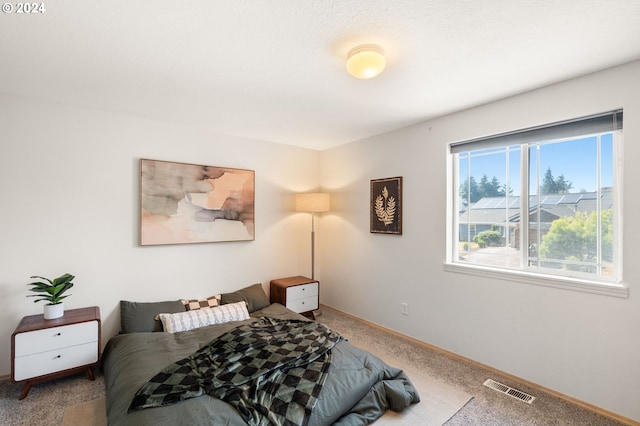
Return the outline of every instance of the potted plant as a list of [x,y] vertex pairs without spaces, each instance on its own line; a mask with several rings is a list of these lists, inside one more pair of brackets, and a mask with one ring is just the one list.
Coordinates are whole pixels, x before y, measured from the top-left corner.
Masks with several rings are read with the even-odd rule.
[[34,302],[44,301],[48,302],[44,307],[44,319],[53,319],[62,317],[64,313],[64,303],[61,301],[70,295],[62,295],[74,285],[72,281],[76,276],[66,273],[52,280],[39,276],[31,276],[32,279],[37,278],[45,281],[39,281],[26,284],[32,286],[29,290],[38,294],[29,295],[26,297],[34,297],[38,298]]

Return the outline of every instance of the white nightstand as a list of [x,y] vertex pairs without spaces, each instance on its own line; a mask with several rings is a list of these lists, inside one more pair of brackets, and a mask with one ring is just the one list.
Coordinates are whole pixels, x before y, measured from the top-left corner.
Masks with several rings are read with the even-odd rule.
[[12,335],[12,379],[14,383],[25,382],[23,390],[19,399],[25,399],[32,385],[55,378],[73,374],[86,370],[87,376],[90,380],[95,380],[91,368],[99,363],[100,358],[101,328],[100,312],[98,307],[66,310],[63,317],[51,320],[45,320],[42,314],[23,317]]
[[319,281],[310,279],[302,276],[287,277],[270,281],[270,300],[272,303],[277,302],[294,311],[315,320],[313,311],[319,309]]

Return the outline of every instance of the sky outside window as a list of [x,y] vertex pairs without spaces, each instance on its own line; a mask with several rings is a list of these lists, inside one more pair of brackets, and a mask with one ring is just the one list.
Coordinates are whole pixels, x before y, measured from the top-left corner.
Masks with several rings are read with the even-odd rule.
[[[598,189],[596,173],[597,167],[597,136],[540,144],[540,169],[539,183],[542,184],[546,172],[549,168],[555,180],[562,175],[572,186],[569,192],[575,193],[582,192],[594,192]],[[470,168],[470,174],[478,185],[484,174],[491,181],[495,175],[502,188],[507,182],[507,154],[508,156],[508,182],[511,190],[510,195],[515,196],[520,195],[520,154],[519,145],[506,148],[489,149],[467,153],[461,153],[459,165],[460,185],[468,179]],[[613,187],[613,136],[611,132],[601,135],[601,187]],[[532,154],[530,160],[531,195],[535,195],[537,186],[536,165],[537,158]]]

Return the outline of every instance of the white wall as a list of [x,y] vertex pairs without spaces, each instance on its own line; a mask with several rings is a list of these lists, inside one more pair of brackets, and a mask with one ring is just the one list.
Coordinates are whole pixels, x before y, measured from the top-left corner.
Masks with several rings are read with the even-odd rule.
[[[640,167],[640,61],[580,78],[322,152],[321,159],[321,186],[332,193],[333,210],[322,217],[317,237],[322,246],[322,302],[342,310],[632,419],[640,420],[638,385],[640,381],[640,263],[637,258],[640,248]],[[447,143],[606,111],[624,107],[624,283],[630,287],[630,298],[624,299],[499,280],[494,280],[444,271],[445,252],[446,150]],[[404,236],[369,234],[369,179],[404,176]],[[409,303],[409,316],[400,315],[402,302]]]
[[[104,342],[119,329],[119,300],[152,301],[204,297],[261,282],[268,293],[268,282],[273,278],[310,273],[309,216],[293,212],[293,192],[317,190],[319,153],[315,151],[215,134],[202,130],[69,107],[0,94],[0,376],[10,375],[10,336],[22,316],[42,313],[43,304],[26,297],[31,274],[54,277],[66,272],[76,275],[75,285],[65,302],[68,309],[96,305],[101,308]],[[140,157],[201,164],[253,169],[256,177],[256,241],[143,247],[138,244],[139,190],[139,161]]]

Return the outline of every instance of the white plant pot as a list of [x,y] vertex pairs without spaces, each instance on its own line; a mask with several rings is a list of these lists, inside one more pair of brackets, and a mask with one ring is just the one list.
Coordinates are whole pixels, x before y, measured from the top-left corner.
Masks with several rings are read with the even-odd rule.
[[45,305],[44,308],[44,319],[46,320],[59,318],[63,316],[64,314],[64,303],[58,303],[60,304],[50,305]]

